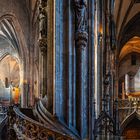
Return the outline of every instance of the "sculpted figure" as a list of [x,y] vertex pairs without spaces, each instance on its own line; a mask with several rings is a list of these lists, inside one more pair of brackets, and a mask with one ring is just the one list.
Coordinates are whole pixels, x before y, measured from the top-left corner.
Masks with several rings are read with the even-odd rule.
[[47,12],[45,8],[46,8],[47,2],[48,1],[42,0],[39,7],[39,30],[42,38],[43,37],[47,37],[47,22],[48,24],[47,19],[48,21],[47,16]]
[[77,30],[82,31],[86,30],[86,22],[87,18],[86,14],[87,0],[74,0],[75,4],[75,8],[76,20],[76,26]]
[[105,76],[104,84],[107,85],[109,85],[111,80],[111,75],[109,71]]

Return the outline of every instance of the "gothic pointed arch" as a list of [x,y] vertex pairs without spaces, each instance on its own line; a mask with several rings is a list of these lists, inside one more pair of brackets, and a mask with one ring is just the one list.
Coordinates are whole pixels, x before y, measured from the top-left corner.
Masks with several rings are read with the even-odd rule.
[[98,134],[99,135],[105,135],[106,131],[107,132],[110,134],[115,134],[115,129],[114,125],[115,127],[115,122],[114,121],[107,112],[103,111],[102,111],[98,119],[96,119],[94,127],[94,131],[93,132],[96,138]]
[[127,125],[132,121],[134,120],[132,119],[138,118],[136,119],[140,120],[140,114],[136,111],[138,110],[134,110],[130,115],[126,117],[124,121],[121,123],[121,134],[122,134]]
[[131,53],[140,53],[140,45],[139,47],[140,41],[140,37],[139,36],[135,36],[133,37],[127,41],[121,49],[120,51],[119,58],[119,62],[122,61],[123,58],[127,55]]
[[[4,15],[0,17],[0,38],[1,38],[6,41],[6,42],[10,44],[8,45],[14,50],[14,54],[11,55],[13,55],[17,58],[20,64],[20,77],[21,93],[24,93],[24,81],[27,81],[28,77],[28,75],[27,71],[29,71],[29,52],[27,44],[28,44],[26,39],[25,38],[23,30],[21,27],[22,27],[19,22],[15,15],[9,14],[4,14]],[[25,100],[28,100],[26,96],[25,98],[25,95],[21,95],[21,99],[22,103],[20,104],[23,106],[27,106],[25,105],[27,101]]]
[[121,32],[120,32],[118,41],[119,49],[118,48],[119,52],[120,52],[120,51],[126,42],[135,36],[136,36],[140,37],[140,26],[139,28],[140,22],[140,12],[136,14],[126,25]]
[[23,57],[27,56],[25,55],[28,54],[27,43],[25,40],[24,34],[20,24],[18,21],[18,20],[15,15],[7,14],[6,14],[0,17],[0,19],[1,29],[4,34],[0,34],[0,35],[10,43],[11,43],[12,46],[15,47],[18,52],[19,55]]

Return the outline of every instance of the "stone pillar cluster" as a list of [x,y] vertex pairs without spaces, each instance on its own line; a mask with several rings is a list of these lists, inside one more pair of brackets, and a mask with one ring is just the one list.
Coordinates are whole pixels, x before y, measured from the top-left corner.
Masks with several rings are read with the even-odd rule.
[[41,93],[43,97],[45,97],[43,101],[43,104],[44,102],[46,108],[49,110],[48,105],[49,107],[49,95],[47,93],[47,54],[48,42],[47,44],[48,36],[48,32],[47,30],[48,26],[47,28],[48,24],[48,17],[47,13],[48,15],[46,8],[47,8],[47,4],[48,0],[40,0],[39,9],[39,46],[42,56],[42,69],[43,73],[42,78],[42,93]]
[[87,125],[87,116],[88,118],[87,111],[88,113],[87,106],[87,98],[88,96],[86,92],[85,91],[85,85],[87,81],[85,75],[85,68],[86,70],[85,63],[85,50],[87,46],[88,41],[87,24],[87,0],[76,0],[74,1],[75,7],[75,34],[76,58],[76,125],[77,129],[82,137],[86,137]]

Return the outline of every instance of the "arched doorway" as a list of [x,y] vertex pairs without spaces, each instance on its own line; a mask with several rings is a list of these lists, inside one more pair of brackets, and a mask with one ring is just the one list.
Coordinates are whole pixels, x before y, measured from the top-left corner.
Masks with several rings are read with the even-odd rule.
[[[140,133],[139,135],[140,129],[140,122],[138,113],[134,113],[132,112],[139,111],[140,107],[140,87],[140,60],[140,36],[139,32],[140,30],[139,25],[140,21],[139,18],[140,14],[138,14],[137,17],[133,18],[126,26],[119,37],[118,45],[119,44],[117,57],[119,61],[117,69],[118,83],[118,96],[119,100],[118,104],[119,112],[119,120],[120,124],[125,124],[125,127],[121,125],[121,129],[123,130],[121,134],[123,135],[125,139],[140,139]],[[132,113],[132,115],[133,116],[130,120],[126,122],[125,120],[130,117]],[[131,21],[136,21],[134,22]]]
[[[140,69],[140,37],[136,36],[135,36],[128,40],[122,48],[119,55],[118,75],[118,89],[119,107],[119,120],[121,124],[133,111],[138,110],[140,109]],[[133,127],[131,127],[131,131],[131,132],[136,131],[134,125],[137,124],[132,122],[134,121],[130,121],[133,123]],[[130,130],[128,129],[129,130],[122,135],[127,135],[127,138],[129,138],[129,135],[127,134]],[[135,119],[134,122],[136,121]],[[128,128],[130,127],[129,125]]]
[[12,100],[14,100],[14,95],[12,95],[12,91],[15,87],[16,88],[20,86],[20,64],[17,59],[17,58],[14,57],[10,54],[8,54],[2,58],[0,62],[0,89],[1,89],[0,92],[0,99],[1,103],[5,105],[8,104],[12,104]]
[[140,79],[139,81],[140,73],[140,44],[140,37],[135,36],[129,40],[123,47],[121,50],[119,57],[119,94],[119,98],[124,99],[134,97],[139,97],[140,95]]
[[140,120],[136,117],[134,117],[126,126],[123,131],[122,134],[123,135],[125,139],[132,139],[130,140],[134,139],[132,140],[136,139],[138,140],[139,138],[140,140],[140,132],[139,134],[140,130]]
[[[29,58],[28,51],[24,36],[21,28],[15,16],[9,15],[5,15],[0,18],[0,55],[0,59],[1,61],[5,59],[8,55],[10,59],[6,62],[8,62],[12,63],[13,59],[18,65],[18,69],[19,73],[16,79],[18,79],[18,83],[16,81],[16,85],[13,81],[13,83],[15,86],[19,85],[20,90],[21,94],[21,106],[25,106],[26,107],[28,103],[27,103],[29,100],[29,93],[26,93],[26,91],[28,92],[29,90],[25,90],[24,86],[29,85],[28,75],[29,75]],[[8,77],[6,77],[8,84],[12,81],[12,79]],[[5,46],[3,48],[2,45],[4,42]],[[11,69],[11,68],[13,64],[10,67],[10,71]],[[26,80],[26,84],[25,82]],[[28,73],[27,72],[28,70]]]

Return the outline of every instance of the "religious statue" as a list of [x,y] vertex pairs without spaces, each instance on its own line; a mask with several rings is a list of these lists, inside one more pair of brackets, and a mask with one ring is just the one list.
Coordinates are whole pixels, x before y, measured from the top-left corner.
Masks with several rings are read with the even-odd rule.
[[86,29],[86,23],[87,19],[86,10],[87,4],[87,0],[74,0],[75,4],[75,8],[76,20],[76,30],[81,31],[85,31]]
[[111,73],[109,72],[105,75],[104,84],[106,85],[110,85],[111,79]]
[[111,94],[108,92],[110,92],[111,80],[111,73],[109,71],[105,76],[104,82],[105,88],[105,95],[109,96],[107,95]]
[[43,36],[44,38],[47,37],[47,22],[48,24],[47,19],[48,21],[46,8],[47,4],[47,1],[43,0],[41,0],[39,8],[39,30],[42,38]]

